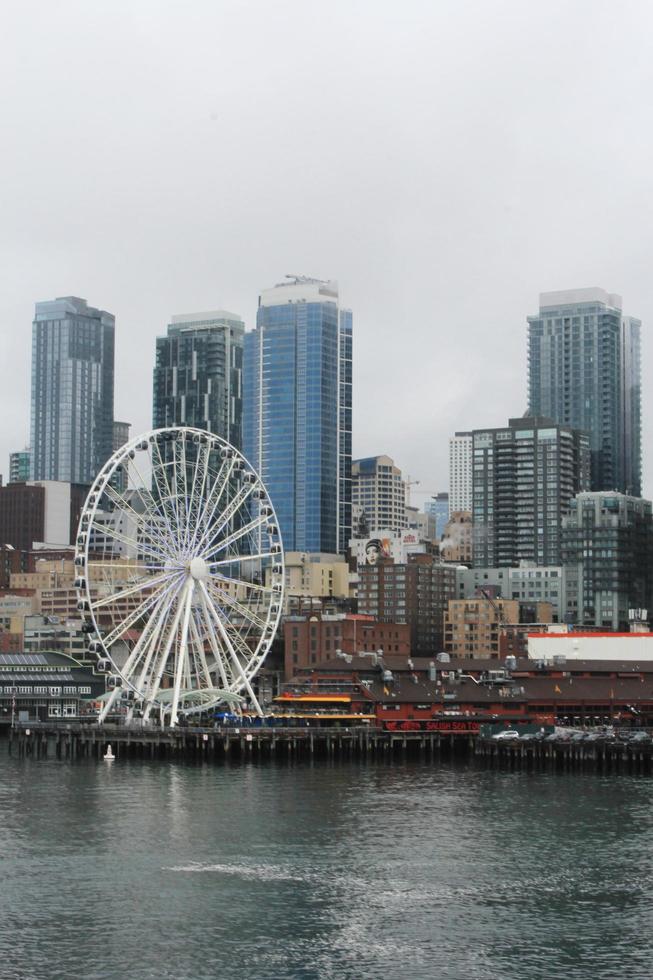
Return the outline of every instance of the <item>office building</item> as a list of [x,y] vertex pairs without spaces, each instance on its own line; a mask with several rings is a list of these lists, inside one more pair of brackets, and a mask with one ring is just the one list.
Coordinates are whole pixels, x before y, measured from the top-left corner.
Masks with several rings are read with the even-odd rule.
[[563,559],[567,567],[567,606],[579,624],[594,625],[609,630],[628,630],[630,609],[644,609],[650,612],[653,607],[653,521],[651,501],[614,492],[581,493],[571,502],[569,512],[563,521],[562,542]]
[[[548,603],[551,608],[553,623],[568,621],[567,610],[567,580],[569,569],[565,565],[541,567],[531,563],[523,562],[520,566],[500,568],[458,568],[457,573],[458,598],[472,598],[485,592],[495,597],[516,600],[523,606],[529,604]],[[570,573],[575,574],[573,567]]]
[[440,540],[444,533],[444,529],[450,515],[450,500],[448,492],[439,492],[433,496],[424,504],[424,512],[433,518],[434,522],[434,535],[435,539]]
[[454,436],[449,439],[449,507],[450,513],[461,511],[472,511],[472,432],[456,432]]
[[188,426],[211,431],[240,449],[242,445],[242,370],[244,323],[238,315],[220,310],[211,312],[172,316],[166,335],[156,339],[156,358],[153,380],[153,427]]
[[276,510],[284,546],[289,551],[344,553],[351,534],[351,416],[352,312],[340,307],[337,284],[304,277],[289,277],[289,281],[261,292],[256,329],[245,335],[244,372],[244,453],[261,474]]
[[359,567],[359,580],[358,607],[359,613],[373,616],[380,622],[405,623],[410,626],[412,654],[418,656],[431,656],[443,650],[444,634],[444,614],[449,600],[455,598],[456,584],[456,567],[442,563],[433,556],[425,554],[409,555],[406,563],[396,564],[384,560],[376,564]]
[[587,435],[567,426],[555,425],[550,419],[524,417],[510,420],[506,428],[473,430],[473,566],[500,567],[517,565],[522,561],[534,562],[539,565],[560,565],[561,513],[575,495],[589,487],[589,448]]
[[29,449],[10,453],[9,462],[9,483],[21,482],[25,482],[30,479],[31,459],[31,454]]
[[114,342],[115,322],[113,314],[87,306],[86,300],[75,297],[64,297],[36,304],[32,333],[31,424],[32,479],[90,485],[112,452],[114,411]]
[[[352,506],[358,510],[367,529],[381,529],[390,530],[396,533],[406,527],[406,493],[401,471],[389,456],[383,455],[354,460],[352,464]],[[362,521],[359,517],[359,528]]]
[[623,316],[621,297],[598,288],[541,293],[539,314],[528,317],[529,349],[529,414],[551,417],[556,423],[585,431],[589,435],[591,459],[591,489],[596,490],[616,490],[636,496],[641,495],[641,417],[640,320]]

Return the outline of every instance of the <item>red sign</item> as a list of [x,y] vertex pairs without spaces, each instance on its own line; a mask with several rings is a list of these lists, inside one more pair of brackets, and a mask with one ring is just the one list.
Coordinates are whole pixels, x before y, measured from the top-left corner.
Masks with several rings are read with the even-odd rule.
[[385,721],[384,726],[387,731],[431,731],[446,734],[478,734],[480,726],[480,722],[467,719],[456,720],[452,719],[425,721],[414,720],[394,721]]

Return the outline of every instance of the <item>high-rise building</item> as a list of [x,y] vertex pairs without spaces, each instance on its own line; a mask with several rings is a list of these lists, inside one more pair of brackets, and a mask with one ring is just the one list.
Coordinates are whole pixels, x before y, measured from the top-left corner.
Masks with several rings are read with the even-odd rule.
[[424,512],[433,517],[435,523],[434,530],[434,535],[437,540],[441,539],[443,535],[445,526],[450,516],[450,502],[449,493],[445,492],[439,492],[424,504]]
[[653,603],[653,523],[651,501],[614,492],[586,492],[578,495],[570,504],[569,512],[563,520],[562,543],[563,559],[567,567],[567,605],[570,615],[580,624],[597,626],[610,630],[628,630],[630,609],[646,609],[650,613]]
[[589,448],[587,435],[567,426],[556,425],[548,418],[523,417],[509,420],[507,428],[473,430],[473,566],[498,567],[518,565],[522,561],[534,562],[539,565],[560,565],[562,512],[571,499],[589,486]]
[[18,482],[24,482],[30,479],[31,459],[31,451],[27,449],[10,453],[9,464],[9,482],[13,483]]
[[288,281],[260,293],[256,330],[245,334],[243,436],[244,453],[262,476],[275,507],[285,548],[290,551],[344,553],[351,534],[351,465],[352,313],[340,307],[337,283],[301,277],[289,277]]
[[440,551],[445,561],[459,565],[471,565],[473,553],[473,536],[472,513],[464,512],[453,512],[444,527],[443,533],[440,539]]
[[589,433],[591,454],[591,485],[593,490],[616,490],[637,496],[641,495],[640,320],[623,316],[621,297],[598,288],[541,293],[539,314],[529,317],[529,414],[551,417],[558,424],[571,426]]
[[405,484],[402,478],[402,473],[389,456],[383,455],[355,460],[352,464],[352,506],[359,509],[359,513],[364,516],[364,522],[369,530],[389,529],[396,532],[406,527]]
[[244,323],[238,315],[219,310],[210,312],[172,316],[166,335],[156,339],[156,359],[153,382],[153,428],[181,425],[209,430],[241,449],[242,443],[242,370]]
[[123,447],[129,440],[130,431],[131,427],[131,423],[118,421],[114,421],[113,430],[113,450],[114,452]]
[[75,297],[62,297],[52,301],[36,303],[32,334],[31,427],[32,477],[37,480],[59,481],[89,485],[111,454],[113,442],[114,380],[114,344],[115,320],[113,314],[87,306],[86,300]]
[[360,614],[373,616],[380,622],[404,623],[410,626],[412,655],[432,656],[443,650],[444,636],[444,616],[449,600],[456,597],[456,566],[441,563],[436,557],[426,554],[408,555],[407,563],[399,563],[383,560],[371,565],[359,566],[358,610]]
[[468,432],[456,432],[454,436],[449,439],[449,512],[471,511],[472,507],[472,434]]

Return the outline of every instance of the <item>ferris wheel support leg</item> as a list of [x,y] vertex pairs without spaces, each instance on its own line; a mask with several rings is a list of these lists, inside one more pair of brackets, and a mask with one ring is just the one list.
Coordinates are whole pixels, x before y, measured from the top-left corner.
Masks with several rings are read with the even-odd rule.
[[243,670],[239,660],[227,633],[221,620],[214,608],[207,589],[203,581],[200,581],[200,586],[210,612],[216,624],[221,637],[231,657],[234,666],[246,690],[259,717],[263,717],[263,712],[254,692],[249,680]]
[[178,706],[180,694],[182,678],[187,659],[188,636],[194,586],[193,580],[189,578],[189,583],[186,594],[184,613],[180,646],[178,651],[174,683],[174,689],[170,717],[170,723],[171,727],[177,726],[178,718]]
[[161,654],[155,676],[149,688],[148,695],[148,699],[149,703],[145,709],[143,717],[146,723],[154,705],[159,689],[164,670],[167,663],[171,648],[176,635],[185,605],[186,594],[188,589],[188,583],[186,583],[178,604],[178,607],[173,620],[165,647]]
[[114,688],[98,716],[97,723],[99,724],[103,724],[105,719],[121,692],[121,688]]

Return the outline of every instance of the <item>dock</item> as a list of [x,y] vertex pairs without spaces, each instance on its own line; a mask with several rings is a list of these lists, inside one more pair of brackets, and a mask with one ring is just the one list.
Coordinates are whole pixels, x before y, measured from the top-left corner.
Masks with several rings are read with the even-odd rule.
[[596,741],[505,741],[467,734],[415,731],[396,732],[368,726],[309,728],[289,727],[143,729],[114,725],[36,723],[18,725],[7,731],[10,754],[22,757],[67,759],[102,759],[110,745],[115,759],[163,760],[194,763],[212,763],[283,760],[294,761],[317,759],[348,761],[385,760],[402,757],[435,762],[442,758],[464,758],[481,766],[500,768],[568,772],[590,771],[649,775],[653,774],[653,742],[633,744],[615,739]]
[[181,728],[170,730],[130,728],[115,725],[53,724],[20,724],[8,731],[9,753],[23,757],[70,759],[102,758],[110,744],[114,757],[201,762],[318,758],[343,760],[381,758],[407,753],[417,757],[431,758],[460,751],[469,754],[473,749],[470,735],[444,735],[438,732],[389,732],[368,726],[321,728],[280,727],[222,728]]

